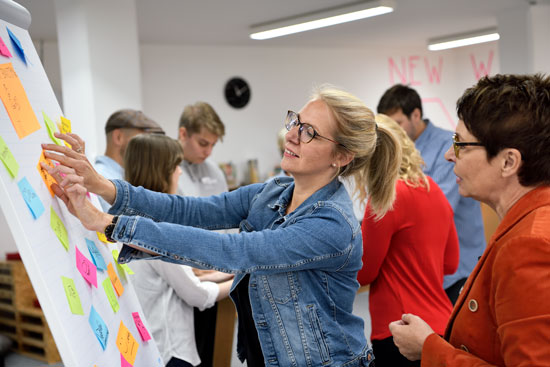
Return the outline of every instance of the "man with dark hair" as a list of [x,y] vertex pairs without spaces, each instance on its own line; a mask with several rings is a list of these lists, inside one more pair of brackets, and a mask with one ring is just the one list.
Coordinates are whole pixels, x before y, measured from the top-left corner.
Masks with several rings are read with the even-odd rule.
[[397,122],[404,129],[415,144],[425,162],[424,173],[432,177],[436,183],[440,186],[452,207],[454,212],[454,219],[460,246],[460,260],[458,269],[455,274],[446,276],[443,285],[451,302],[455,303],[461,288],[477,262],[478,257],[482,254],[486,246],[480,205],[477,201],[459,195],[453,163],[446,161],[443,155],[449,147],[453,133],[433,125],[428,119],[423,119],[422,105],[420,97],[416,91],[408,86],[397,84],[387,90],[381,98],[377,107],[378,113],[386,114]]
[[[142,133],[157,133],[164,134],[163,129],[154,121],[145,115],[143,112],[131,109],[124,109],[115,112],[109,117],[105,125],[106,141],[106,149],[104,155],[96,157],[94,167],[100,174],[109,179],[124,179],[123,159],[127,144],[132,137]],[[109,204],[99,197],[103,210],[106,211],[110,208]]]

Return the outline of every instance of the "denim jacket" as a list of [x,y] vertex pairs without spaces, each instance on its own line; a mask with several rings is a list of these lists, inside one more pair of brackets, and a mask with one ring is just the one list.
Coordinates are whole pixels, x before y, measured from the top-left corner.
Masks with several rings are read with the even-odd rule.
[[[157,193],[134,187],[122,181],[113,181],[117,189],[116,199],[109,213],[121,215],[111,236],[118,241],[135,245],[159,254],[152,256],[124,245],[118,260],[122,264],[134,259],[152,258],[235,274],[232,291],[246,274],[250,274],[248,289],[253,316],[266,366],[368,366],[374,358],[365,338],[363,320],[352,314],[353,302],[359,285],[356,280],[357,272],[361,269],[362,243],[360,227],[354,216],[351,201],[343,185],[336,179],[316,192],[290,214],[285,215],[285,210],[291,199],[295,184],[291,178],[275,178],[267,183],[250,185],[231,192],[205,198],[184,197]],[[240,228],[240,233],[223,234],[208,230]]]

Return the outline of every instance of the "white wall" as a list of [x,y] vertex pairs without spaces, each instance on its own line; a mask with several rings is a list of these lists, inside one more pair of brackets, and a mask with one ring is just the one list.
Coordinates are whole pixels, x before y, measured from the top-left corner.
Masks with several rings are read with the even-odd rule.
[[[497,42],[448,51],[430,52],[424,49],[398,50],[307,49],[257,47],[253,48],[202,47],[163,45],[141,45],[141,58],[144,111],[159,122],[171,137],[176,137],[179,117],[185,105],[200,100],[209,102],[216,110],[225,124],[227,132],[224,141],[215,147],[212,157],[216,162],[233,162],[237,166],[239,177],[243,178],[247,159],[258,158],[261,177],[265,177],[280,160],[276,142],[277,131],[283,126],[283,119],[288,109],[299,110],[306,102],[313,86],[323,83],[330,83],[341,87],[359,96],[374,110],[382,93],[395,82],[407,83],[417,89],[424,100],[425,116],[430,118],[436,124],[452,130],[456,123],[455,102],[465,89],[475,83],[480,62],[487,68],[489,56],[492,52],[491,74],[498,72],[498,55]],[[242,110],[233,109],[223,99],[223,88],[226,81],[233,76],[241,76],[251,84],[252,95],[250,103]],[[425,69],[441,71],[439,80]],[[472,56],[477,68],[472,67]]]

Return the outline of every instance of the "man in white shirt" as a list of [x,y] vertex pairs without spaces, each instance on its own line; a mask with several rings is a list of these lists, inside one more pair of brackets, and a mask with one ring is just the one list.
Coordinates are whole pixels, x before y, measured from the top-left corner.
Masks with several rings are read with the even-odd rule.
[[[186,106],[180,118],[178,136],[184,152],[184,159],[181,164],[182,172],[178,182],[178,194],[186,196],[209,196],[219,194],[228,190],[227,182],[223,173],[217,164],[207,159],[211,154],[214,146],[225,134],[225,127],[217,114],[209,104],[204,102],[198,102],[194,104]],[[201,367],[212,367],[217,309],[217,305],[201,312],[195,307],[195,338],[201,361]]]
[[[127,145],[130,139],[135,136],[142,133],[154,133],[165,134],[162,128],[154,121],[145,115],[143,112],[131,109],[124,109],[115,112],[109,117],[105,125],[106,141],[106,149],[104,155],[96,157],[94,167],[100,174],[109,179],[124,179],[123,159]],[[110,208],[109,204],[99,197],[102,208],[105,212]]]

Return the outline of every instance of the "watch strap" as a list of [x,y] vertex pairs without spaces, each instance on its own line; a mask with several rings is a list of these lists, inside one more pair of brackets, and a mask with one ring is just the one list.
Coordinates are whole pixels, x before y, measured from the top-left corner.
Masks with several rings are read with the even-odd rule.
[[111,223],[108,225],[106,227],[104,231],[105,236],[107,240],[108,241],[112,243],[117,242],[117,241],[112,238],[112,235],[119,217],[118,216],[114,216]]

